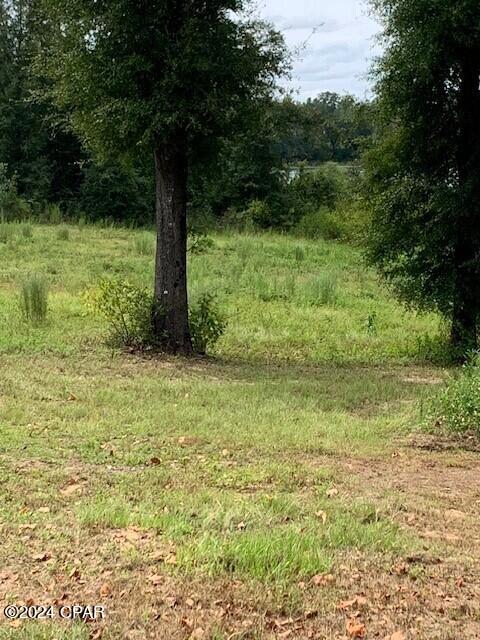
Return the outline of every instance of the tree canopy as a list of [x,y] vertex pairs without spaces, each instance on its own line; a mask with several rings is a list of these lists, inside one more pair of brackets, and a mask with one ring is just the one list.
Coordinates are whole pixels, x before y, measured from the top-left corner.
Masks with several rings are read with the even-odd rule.
[[474,0],[374,0],[373,5],[384,24],[383,40],[386,50],[376,69],[381,135],[367,159],[369,197],[373,208],[373,220],[370,237],[370,257],[405,300],[420,307],[437,309],[452,321],[452,343],[461,353],[476,346],[476,325],[480,304],[480,224],[480,4]]

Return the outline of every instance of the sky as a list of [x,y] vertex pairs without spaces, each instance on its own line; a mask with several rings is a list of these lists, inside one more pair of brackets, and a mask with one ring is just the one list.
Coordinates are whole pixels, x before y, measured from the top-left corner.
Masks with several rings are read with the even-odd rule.
[[261,16],[274,23],[277,28],[283,32],[288,45],[294,49],[302,49],[294,61],[293,76],[288,86],[298,92],[296,98],[304,100],[325,91],[353,94],[360,98],[371,97],[371,83],[366,76],[374,56],[380,53],[379,45],[374,41],[380,27],[368,13],[368,8],[364,0],[258,0],[258,5]]

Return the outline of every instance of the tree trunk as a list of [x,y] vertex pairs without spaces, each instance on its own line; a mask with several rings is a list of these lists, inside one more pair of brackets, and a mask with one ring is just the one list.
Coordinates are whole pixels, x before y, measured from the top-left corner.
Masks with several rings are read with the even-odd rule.
[[188,168],[186,150],[182,137],[178,136],[166,144],[155,149],[156,211],[157,242],[155,272],[155,301],[153,323],[156,338],[166,351],[187,355],[192,354],[192,345],[189,327],[188,314],[187,273],[187,228],[186,224],[187,194],[187,172]]
[[451,341],[455,357],[463,360],[469,351],[476,350],[478,345],[477,328],[480,297],[478,278],[478,263],[480,252],[479,218],[480,210],[479,166],[480,154],[480,91],[479,87],[480,77],[480,61],[469,55],[462,64],[461,85],[459,96],[459,142],[457,156],[460,197],[460,208],[455,224],[456,239],[454,254],[454,290]]

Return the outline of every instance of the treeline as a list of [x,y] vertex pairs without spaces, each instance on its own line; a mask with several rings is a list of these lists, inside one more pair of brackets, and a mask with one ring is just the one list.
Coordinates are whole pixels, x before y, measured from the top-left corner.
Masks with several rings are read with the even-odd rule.
[[[46,47],[49,36],[49,26],[37,12],[37,3],[33,0],[0,0],[0,203],[2,214],[19,217],[48,211],[51,204],[58,205],[65,216],[73,217],[83,216],[91,221],[108,220],[137,225],[150,224],[154,221],[154,159],[142,151],[124,160],[95,157],[71,130],[68,115],[46,100],[48,82],[36,66],[39,51]],[[232,224],[253,225],[290,229],[301,223],[304,217],[332,207],[347,192],[346,183],[352,173],[332,166],[314,171],[310,169],[328,162],[350,164],[357,160],[364,145],[372,134],[372,105],[348,96],[325,93],[304,103],[288,98],[266,100],[251,113],[244,128],[218,140],[216,149],[208,161],[197,163],[192,158],[189,182],[190,223],[199,226],[225,220]],[[316,231],[315,226],[304,222],[303,227]],[[337,233],[330,223],[330,233]]]

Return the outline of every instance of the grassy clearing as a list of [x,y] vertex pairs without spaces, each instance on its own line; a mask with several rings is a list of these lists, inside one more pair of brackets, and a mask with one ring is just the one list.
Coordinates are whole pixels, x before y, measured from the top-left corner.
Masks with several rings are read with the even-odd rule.
[[[62,598],[83,603],[107,601],[111,613],[101,638],[274,638],[290,626],[275,628],[277,618],[305,620],[294,637],[344,637],[345,621],[334,605],[351,583],[368,564],[372,586],[379,576],[392,576],[401,558],[427,553],[419,532],[408,525],[405,496],[391,483],[377,490],[375,477],[362,480],[361,473],[395,460],[418,416],[418,405],[442,374],[425,363],[424,336],[434,341],[439,327],[435,317],[414,315],[399,307],[366,268],[357,250],[333,243],[303,241],[280,236],[217,235],[205,250],[190,253],[191,294],[215,293],[230,322],[213,358],[193,360],[145,359],[110,351],[101,340],[106,328],[84,310],[81,293],[110,273],[149,287],[153,277],[153,233],[81,226],[60,227],[32,226],[27,234],[12,223],[0,242],[0,497],[0,595],[5,603],[33,598],[37,603]],[[31,273],[42,274],[49,286],[49,314],[46,323],[36,327],[21,320],[17,303],[20,283]],[[88,628],[24,624],[18,629],[0,624],[0,638],[84,640],[92,635]],[[426,568],[405,571],[409,581],[427,574]],[[326,622],[317,623],[312,608]]]

